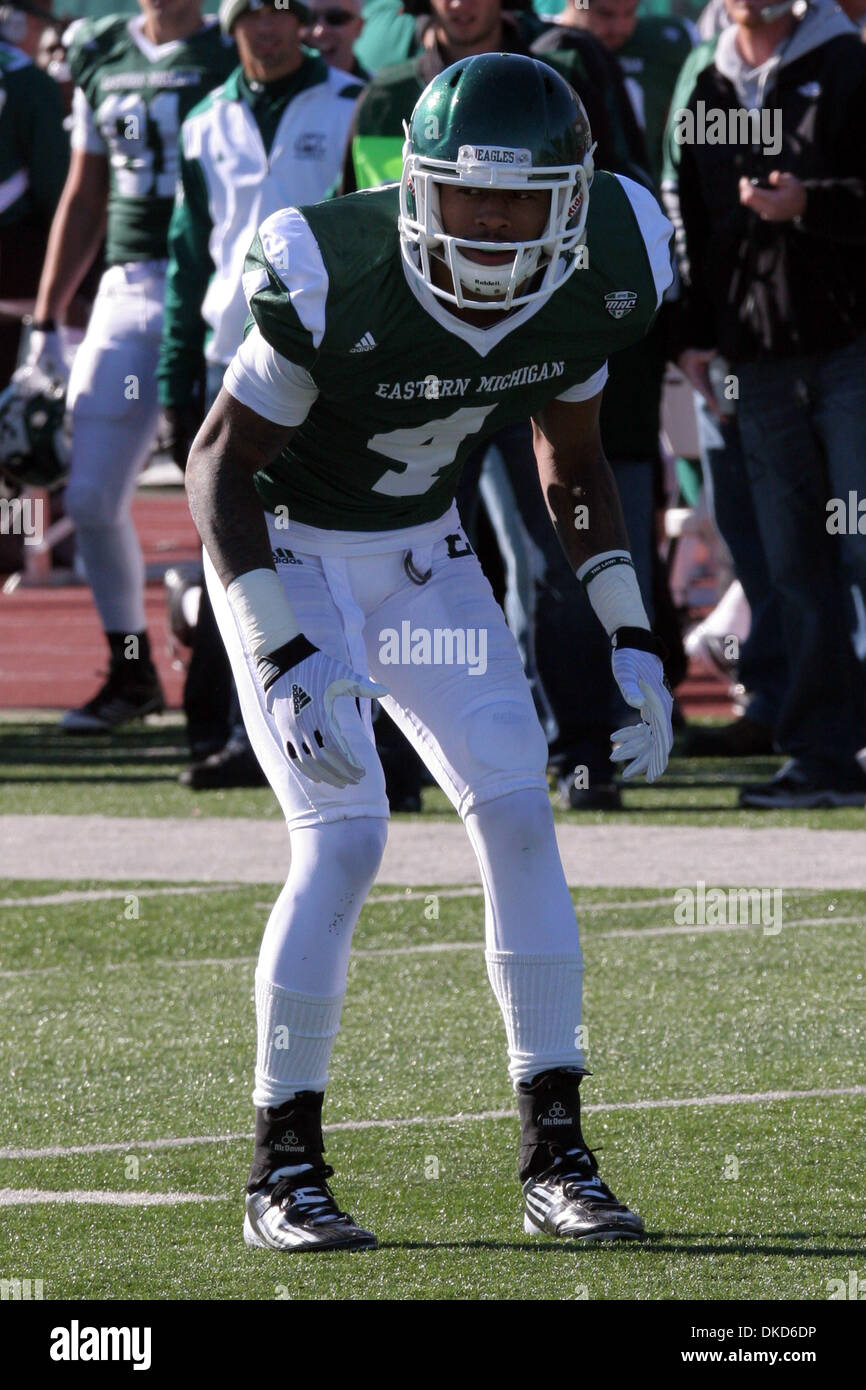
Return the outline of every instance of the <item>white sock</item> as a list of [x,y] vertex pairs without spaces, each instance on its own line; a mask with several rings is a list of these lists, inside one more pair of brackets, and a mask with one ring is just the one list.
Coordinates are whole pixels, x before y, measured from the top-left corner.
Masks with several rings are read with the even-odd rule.
[[330,997],[304,995],[275,984],[257,969],[255,980],[257,1027],[257,1056],[253,1102],[257,1106],[277,1107],[304,1090],[324,1091],[328,1078],[328,1063],[338,1031],[344,992]]
[[525,789],[480,805],[467,815],[465,823],[480,867],[485,895],[486,959],[489,979],[504,1018],[508,1045],[510,1078],[515,1085],[548,1069],[567,1066],[585,1069],[581,1025],[583,966],[577,920],[559,856],[550,804],[545,791]]
[[581,1022],[583,964],[581,954],[551,955],[521,955],[509,952],[487,951],[485,955],[489,979],[504,1019],[509,1055],[509,1075],[515,1087],[520,1081],[528,1081],[543,1071],[565,1067],[585,1068]]

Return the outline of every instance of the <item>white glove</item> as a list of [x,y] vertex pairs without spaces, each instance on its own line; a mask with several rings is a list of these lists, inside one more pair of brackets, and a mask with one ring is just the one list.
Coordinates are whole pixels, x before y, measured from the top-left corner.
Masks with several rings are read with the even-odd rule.
[[641,722],[618,730],[610,736],[614,747],[610,761],[628,763],[621,774],[624,781],[645,773],[647,783],[654,783],[665,770],[673,743],[671,716],[673,700],[665,681],[661,659],[651,652],[623,645],[615,648],[612,655],[613,673],[625,701],[640,712]]
[[[357,784],[365,774],[365,769],[354,762],[351,751],[340,731],[334,712],[334,703],[339,697],[378,698],[388,693],[386,688],[361,677],[342,662],[313,647],[312,652],[268,682],[265,677],[266,704],[294,766],[311,782],[323,782],[338,787]],[[265,669],[270,657],[259,657],[259,670]],[[312,644],[305,644],[308,653]]]
[[24,366],[25,370],[36,371],[49,379],[68,384],[69,370],[66,363],[60,334],[56,330],[48,332],[33,330],[30,334]]

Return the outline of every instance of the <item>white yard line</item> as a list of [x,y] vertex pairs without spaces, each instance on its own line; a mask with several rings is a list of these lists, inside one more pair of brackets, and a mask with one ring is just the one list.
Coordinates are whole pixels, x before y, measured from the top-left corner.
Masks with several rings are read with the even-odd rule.
[[116,899],[123,900],[133,894],[138,897],[199,895],[203,893],[222,892],[244,887],[243,884],[220,883],[188,886],[163,886],[139,887],[134,884],[128,889],[72,890],[32,897],[13,897],[0,899],[0,908],[64,905],[74,903]]
[[[582,1107],[583,1113],[605,1113],[734,1105],[745,1105],[811,1099],[830,1099],[866,1095],[866,1084],[845,1087],[802,1090],[780,1090],[752,1093],[722,1093],[705,1096],[588,1104]],[[0,1148],[0,1159],[17,1160],[56,1158],[86,1154],[146,1151],[252,1140],[252,1132],[199,1136],[38,1148]],[[517,1112],[509,1109],[462,1113],[450,1115],[346,1121],[323,1125],[324,1133],[472,1123],[516,1117]]]
[[[693,936],[750,929],[764,931],[761,923],[727,923],[723,924],[612,929],[592,933],[588,940],[643,938],[686,935]],[[92,967],[105,972],[146,967],[149,963],[160,967],[195,968],[228,968],[247,967],[255,964],[258,956],[246,955],[233,957],[178,958],[155,958],[151,960],[115,962]],[[371,959],[484,950],[484,942],[475,940],[462,942],[442,942],[379,948],[359,948],[352,951],[351,959]],[[818,918],[794,919],[783,922],[780,933],[773,931],[767,935],[782,935],[782,931],[792,928],[865,923],[863,916],[833,916]],[[14,979],[68,972],[69,965],[50,966],[0,970],[0,979]]]
[[[483,896],[483,890],[480,886],[466,885],[460,888],[437,889],[432,887],[429,891],[406,889],[401,892],[374,894],[366,899],[365,906],[396,902],[424,901],[431,896],[442,898],[477,897]],[[580,904],[580,913],[611,911],[623,908],[644,909],[675,901],[669,892],[649,898],[640,900],[617,899],[594,903]],[[267,911],[272,905],[268,903],[257,903],[253,905]]]
[[156,1193],[139,1191],[119,1192],[108,1190],[79,1190],[55,1191],[30,1188],[26,1189],[2,1188],[0,1192],[0,1207],[27,1205],[35,1203],[68,1203],[143,1207],[150,1206],[166,1206],[197,1202],[212,1202],[226,1200],[226,1197],[195,1193]]

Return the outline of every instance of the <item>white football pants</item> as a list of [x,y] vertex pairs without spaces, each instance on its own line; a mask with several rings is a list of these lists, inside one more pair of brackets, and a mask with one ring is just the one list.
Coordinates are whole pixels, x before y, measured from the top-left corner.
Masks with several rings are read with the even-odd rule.
[[158,420],[156,371],[160,348],[166,262],[152,261],[111,267],[103,274],[84,339],[75,357],[67,395],[73,423],[71,470],[65,505],[77,528],[80,552],[104,629],[110,632],[137,633],[145,629],[143,554],[129,513],[138,477],[152,445]]
[[[484,885],[487,968],[505,1022],[512,1080],[516,1083],[554,1066],[583,1067],[580,1039],[582,964],[576,918],[558,855],[545,777],[547,749],[514,640],[453,510],[436,523],[385,536],[341,535],[292,524],[288,533],[269,520],[275,564],[301,629],[313,644],[390,689],[382,701],[465,821]],[[368,702],[339,701],[335,708],[343,735],[366,774],[359,785],[339,788],[309,782],[289,762],[221,584],[205,555],[205,573],[215,614],[231,661],[250,741],[286,815],[291,837],[292,867],[265,931],[256,978],[258,1037],[255,1104],[276,1105],[300,1089],[323,1089],[345,989],[352,932],[384,852],[388,810]],[[425,877],[435,883],[438,868],[432,859]]]

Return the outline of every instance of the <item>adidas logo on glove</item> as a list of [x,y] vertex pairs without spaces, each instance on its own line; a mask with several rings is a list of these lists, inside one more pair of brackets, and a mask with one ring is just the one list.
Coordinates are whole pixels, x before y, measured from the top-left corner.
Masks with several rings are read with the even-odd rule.
[[307,705],[311,703],[311,698],[307,692],[297,684],[293,684],[291,688],[291,694],[293,705],[294,714],[298,715]]

